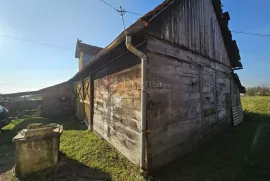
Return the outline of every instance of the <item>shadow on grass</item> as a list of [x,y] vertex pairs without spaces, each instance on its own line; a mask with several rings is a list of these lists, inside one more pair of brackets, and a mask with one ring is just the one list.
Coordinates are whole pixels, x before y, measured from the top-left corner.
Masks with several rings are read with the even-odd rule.
[[6,127],[1,130],[0,137],[0,174],[1,174],[9,170],[14,166],[15,148],[12,142],[12,140],[17,134],[21,130],[26,128],[29,124],[38,123],[48,124],[53,123],[64,125],[64,130],[83,130],[87,129],[84,123],[80,122],[72,116],[68,115],[66,116],[53,116],[45,118],[43,117],[31,117],[14,120]]
[[12,142],[13,137],[16,135],[16,132],[14,132],[11,130],[1,130],[0,137],[0,175],[10,170],[13,166],[15,161],[14,162],[15,152],[15,148]]
[[34,174],[29,175],[24,178],[20,178],[21,181],[71,181],[75,181],[73,180],[80,181],[107,181],[111,180],[109,174],[104,172],[101,172],[95,169],[90,168],[75,160],[73,160],[69,158],[62,153],[60,153],[60,159],[58,165],[54,168],[50,168]]
[[64,130],[86,130],[87,128],[83,122],[78,120],[72,115],[61,115],[57,116],[39,117],[33,117],[25,118],[24,121],[23,121],[17,125],[16,126],[14,129],[18,130],[25,129],[29,124],[38,123],[43,123],[44,125],[54,123],[59,124],[64,126]]
[[204,180],[210,181],[231,180],[242,180],[251,181],[258,180],[262,181],[266,180],[270,180],[270,146],[269,142],[270,138],[270,116],[266,114],[260,114],[248,112],[245,112],[245,121],[235,128],[233,128],[228,132],[210,140],[203,145],[172,163],[154,173],[154,180],[159,181],[168,180],[172,181],[177,180],[199,181]]
[[80,121],[72,115],[61,115],[57,116],[53,116],[45,117],[50,120],[52,124],[53,123],[60,124],[64,126],[64,130],[86,130],[87,128],[87,127],[83,121]]
[[11,140],[13,137],[12,131],[5,131],[0,134],[0,176],[3,172],[4,173],[12,168],[14,164],[15,149],[13,144],[12,144]]

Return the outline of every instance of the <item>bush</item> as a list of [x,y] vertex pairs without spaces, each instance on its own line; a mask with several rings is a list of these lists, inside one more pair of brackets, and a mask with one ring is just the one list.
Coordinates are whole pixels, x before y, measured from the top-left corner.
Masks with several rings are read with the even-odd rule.
[[270,96],[270,87],[265,85],[260,85],[262,86],[252,87],[247,88],[247,93],[245,93],[249,96]]

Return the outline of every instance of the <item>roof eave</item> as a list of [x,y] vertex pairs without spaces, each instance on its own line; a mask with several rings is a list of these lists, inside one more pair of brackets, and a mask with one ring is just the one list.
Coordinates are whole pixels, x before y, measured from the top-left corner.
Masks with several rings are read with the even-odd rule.
[[93,64],[98,61],[98,59],[102,58],[103,56],[107,54],[115,48],[121,43],[124,41],[125,41],[126,35],[135,35],[146,27],[148,26],[148,22],[145,21],[141,19],[140,19],[133,24],[127,29],[120,34],[115,40],[91,59],[82,69],[69,80],[70,81],[76,80],[79,76]]

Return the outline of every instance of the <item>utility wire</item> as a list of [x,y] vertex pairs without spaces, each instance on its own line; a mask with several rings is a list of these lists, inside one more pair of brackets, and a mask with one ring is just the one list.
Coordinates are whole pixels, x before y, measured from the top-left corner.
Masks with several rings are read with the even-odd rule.
[[124,10],[120,10],[116,8],[107,2],[103,0],[99,0],[101,1],[105,4],[107,5],[119,13],[122,13],[120,12],[124,13],[128,13],[141,16],[143,15],[135,12],[133,12]]
[[142,16],[142,14],[137,13],[129,11],[126,11],[124,12],[132,14]]
[[[36,41],[20,38],[12,36],[1,34],[0,33],[0,37],[11,39],[17,40],[19,41],[31,43],[40,45],[44,46],[57,48],[60,49],[68,50],[72,50],[74,49],[59,46],[51,44],[44,43]],[[119,10],[114,7],[105,1],[104,0],[100,0],[107,5],[112,8],[119,13],[122,17],[123,18],[124,13],[128,13],[136,15],[142,15],[140,14],[135,12],[127,11],[123,9]],[[246,32],[238,31],[231,31],[231,32],[239,34],[242,34],[254,36],[269,37],[270,37],[270,35],[266,34],[262,34]]]
[[[0,37],[11,39],[17,40],[19,41],[31,43],[40,45],[50,47],[61,49],[68,50],[73,50],[70,48],[62,47],[55,45],[43,43],[31,40],[19,38],[7,35],[0,34]],[[245,32],[235,31],[231,31],[231,32],[239,34],[242,34],[254,36],[269,37],[270,37],[270,35],[264,34],[251,33]]]
[[71,50],[70,48],[62,47],[50,44],[48,44],[44,43],[31,40],[19,38],[7,35],[1,34],[0,33],[0,37],[8,38],[9,39],[13,39],[15,40],[27,42],[36,44],[50,47],[58,48],[60,49]]
[[264,34],[250,33],[246,32],[234,31],[230,31],[234,33],[243,34],[255,36],[269,37],[270,37],[270,35]]
[[118,9],[117,9],[105,1],[103,0],[101,0],[102,2],[112,8],[118,12]]
[[129,13],[135,15],[140,15],[140,14],[129,11],[126,11],[126,10],[121,7],[123,6],[120,6],[120,9],[115,8],[115,7],[103,0],[100,1],[107,5],[113,9],[118,13],[119,13],[122,19],[122,25],[123,23],[124,32],[126,30],[124,18],[125,13]]
[[[101,0],[101,1],[112,8],[119,13],[120,13],[120,15],[123,17],[123,14],[121,14],[122,13],[130,13],[130,14],[142,16],[143,15],[135,12],[127,11],[123,9],[118,10],[118,9],[114,7],[110,4],[107,2],[103,0]],[[234,33],[243,34],[257,36],[270,37],[270,35],[262,34],[250,33],[246,32],[234,31],[230,31]]]

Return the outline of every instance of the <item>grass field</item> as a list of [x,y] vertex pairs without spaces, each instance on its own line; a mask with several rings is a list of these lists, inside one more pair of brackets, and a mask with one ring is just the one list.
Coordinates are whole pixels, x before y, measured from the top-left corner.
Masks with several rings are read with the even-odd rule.
[[[270,97],[243,97],[242,101],[245,112],[245,121],[240,126],[233,128],[228,132],[213,139],[197,149],[160,170],[155,173],[154,180],[160,181],[164,180],[179,181],[235,181],[233,180],[259,181],[270,180],[270,146],[269,142],[270,138]],[[9,126],[5,127],[5,131],[0,134],[0,174],[6,172],[12,168],[14,160],[12,138],[20,130],[30,123],[37,122],[49,123],[54,122],[64,125],[65,130],[61,138],[61,159],[57,169],[49,169],[28,177],[22,180],[107,180],[128,180],[143,180],[139,173],[139,169],[128,161],[113,148],[104,141],[91,132],[85,130],[86,126],[70,117],[57,117],[47,118],[33,117],[23,119],[13,120]]]

